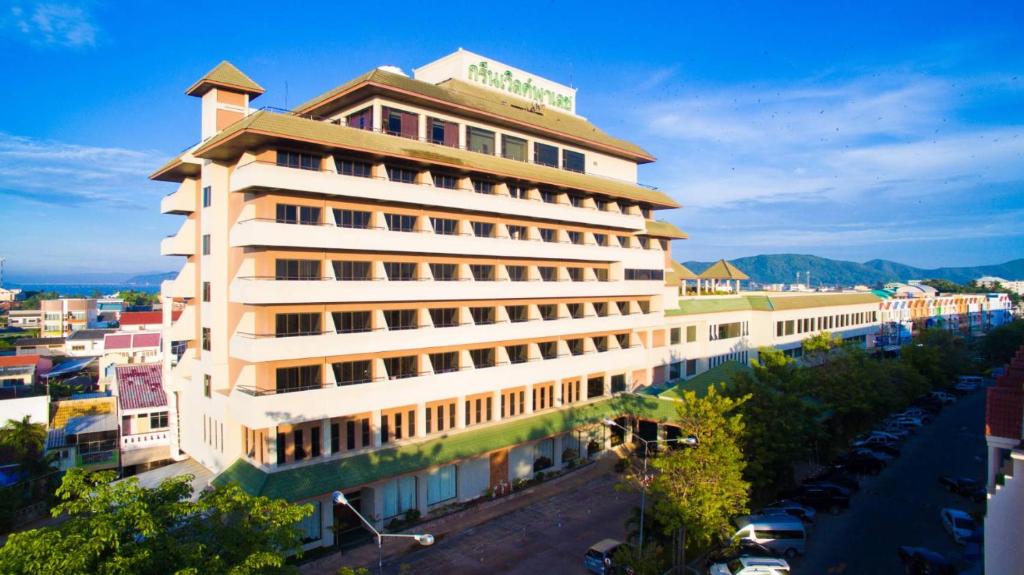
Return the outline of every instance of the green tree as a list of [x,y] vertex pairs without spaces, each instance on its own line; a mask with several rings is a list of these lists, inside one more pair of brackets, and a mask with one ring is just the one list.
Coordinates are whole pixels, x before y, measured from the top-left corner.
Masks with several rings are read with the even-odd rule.
[[155,293],[151,293],[139,290],[123,290],[118,293],[118,295],[124,302],[128,306],[151,305],[159,302],[159,294]]
[[54,526],[12,534],[0,552],[0,572],[13,574],[58,573],[71,575],[196,574],[252,575],[288,572],[284,556],[302,549],[297,523],[312,511],[309,505],[296,506],[283,501],[250,496],[234,484],[204,492],[196,502],[190,502],[192,476],[184,475],[168,479],[153,489],[141,488],[134,478],[112,484],[115,474],[109,471],[92,473],[73,468],[66,475],[56,494],[62,502],[51,511],[54,517],[65,516],[66,520]]
[[682,400],[677,407],[677,415],[674,423],[680,426],[684,434],[697,436],[698,444],[695,448],[676,449],[654,459],[652,465],[658,472],[651,486],[656,518],[670,531],[681,534],[688,547],[703,548],[718,538],[729,535],[731,518],[746,511],[750,485],[743,479],[744,457],[739,445],[745,428],[738,410],[747,397],[733,398],[720,395],[714,386],[709,386],[707,394],[699,399],[693,391],[686,391]]
[[40,301],[45,300],[58,299],[61,295],[55,291],[39,291],[37,292],[26,292],[26,297],[18,302],[19,309],[32,310],[37,310],[41,308]]
[[9,419],[0,430],[0,444],[11,450],[18,463],[28,468],[36,468],[43,459],[44,448],[47,436],[46,428],[43,423],[31,423],[30,416],[26,415],[21,420]]
[[1024,320],[1016,320],[1010,323],[1002,325],[990,331],[980,344],[980,352],[986,363],[990,366],[1000,366],[1009,362],[1014,355],[1024,344]]
[[834,336],[830,333],[825,331],[807,338],[802,343],[802,350],[807,362],[813,364],[817,364],[826,362],[829,355],[833,349],[843,346],[843,339],[839,336]]

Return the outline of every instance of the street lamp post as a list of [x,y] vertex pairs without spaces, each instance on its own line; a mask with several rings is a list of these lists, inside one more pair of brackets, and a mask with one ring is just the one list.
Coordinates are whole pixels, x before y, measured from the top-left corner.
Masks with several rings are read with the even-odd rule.
[[382,540],[384,537],[413,539],[423,546],[431,546],[434,542],[434,537],[430,534],[390,534],[382,533],[375,528],[358,510],[353,507],[341,491],[334,491],[332,495],[333,502],[340,505],[344,505],[354,512],[364,525],[373,532],[376,537],[378,545],[378,575],[382,575]]
[[[650,444],[676,442],[680,442],[690,446],[696,446],[698,442],[696,436],[681,437],[663,440],[647,440],[634,434],[634,439],[641,441],[644,447],[643,462],[643,470],[640,483],[642,488],[639,541],[639,546],[640,556],[642,556],[644,541],[644,531],[646,499],[647,477],[647,455]],[[625,431],[630,430],[611,419],[605,418],[602,423],[608,427],[617,427]]]

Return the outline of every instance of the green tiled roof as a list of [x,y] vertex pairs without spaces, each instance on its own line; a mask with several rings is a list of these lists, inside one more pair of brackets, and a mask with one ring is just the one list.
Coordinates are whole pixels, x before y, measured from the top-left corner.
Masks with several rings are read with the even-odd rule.
[[312,99],[296,107],[294,111],[301,114],[325,115],[345,104],[356,103],[344,101],[346,97],[361,89],[375,89],[439,102],[447,107],[459,107],[519,125],[549,132],[557,136],[566,137],[603,148],[617,155],[644,162],[654,161],[653,156],[635,144],[610,136],[582,117],[543,107],[537,108],[529,101],[510,94],[499,94],[462,81],[452,79],[435,85],[381,69],[375,69]]
[[748,280],[749,276],[727,261],[722,259],[712,265],[698,276],[702,279],[735,280]]
[[845,305],[879,303],[879,298],[870,292],[863,293],[850,293],[816,294],[792,296],[769,296],[773,310],[786,310]]
[[236,67],[227,61],[222,61],[186,90],[186,94],[190,95],[201,96],[211,88],[220,86],[250,94],[252,99],[265,92],[263,88]]
[[688,239],[688,235],[676,226],[668,222],[660,221],[646,220],[646,235],[654,237],[676,239]]
[[703,397],[707,392],[707,387],[720,383],[728,383],[735,374],[750,371],[750,367],[736,361],[727,361],[688,380],[683,381],[659,394],[659,397],[672,399],[681,400],[685,391],[694,391],[698,397]]
[[286,114],[258,111],[226,128],[194,151],[196,157],[226,161],[239,157],[241,153],[277,140],[294,140],[319,145],[329,149],[348,149],[378,155],[447,166],[451,168],[488,173],[503,177],[532,181],[543,184],[586,191],[643,202],[659,207],[678,208],[678,203],[664,193],[620,180],[609,179],[453,148],[348,127]]
[[775,295],[749,294],[736,297],[705,297],[687,298],[679,300],[679,308],[665,311],[665,316],[672,316],[748,310],[755,311],[776,311],[848,305],[879,303],[880,298],[872,293],[823,293],[791,296]]
[[295,501],[316,497],[335,490],[347,489],[423,469],[485,454],[495,450],[559,434],[583,425],[597,422],[604,418],[628,413],[658,420],[666,420],[675,415],[675,401],[635,395],[621,395],[580,406],[519,419],[475,430],[470,430],[431,440],[272,473],[267,473],[240,459],[215,478],[212,483],[219,486],[232,481],[238,482],[248,493]]

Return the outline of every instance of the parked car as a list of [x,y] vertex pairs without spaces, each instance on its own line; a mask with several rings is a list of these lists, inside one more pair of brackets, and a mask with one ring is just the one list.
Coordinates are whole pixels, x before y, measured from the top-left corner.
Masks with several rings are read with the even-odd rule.
[[787,515],[795,517],[807,523],[814,523],[816,514],[814,509],[810,507],[791,500],[781,500],[775,502],[761,510],[759,514],[766,515]]
[[710,575],[789,575],[790,571],[789,565],[784,559],[778,558],[748,557],[739,557],[727,563],[717,563],[712,565],[708,571]]
[[803,483],[808,484],[824,482],[836,484],[849,490],[851,493],[859,491],[860,487],[859,482],[852,472],[842,466],[834,465],[823,470],[817,474],[804,480]]
[[939,553],[923,547],[899,546],[898,554],[904,566],[905,572],[909,575],[955,575],[955,569],[951,561]]
[[727,545],[721,547],[709,553],[706,562],[706,567],[710,568],[713,564],[720,563],[728,563],[740,557],[778,558],[780,554],[766,546],[753,541],[749,539],[739,539],[731,542]]
[[743,516],[737,519],[738,529],[734,535],[733,540],[747,539],[765,546],[789,558],[803,553],[805,548],[806,532],[803,524],[800,520],[790,516],[770,515]]
[[907,437],[906,433],[901,434],[880,430],[875,430],[859,438],[859,439],[863,440],[875,437],[884,439],[896,443],[900,442]]
[[615,539],[604,539],[593,545],[586,551],[584,558],[584,566],[588,571],[597,575],[608,575],[617,574],[620,572],[619,565],[614,564],[614,554],[620,549],[628,545]]
[[850,491],[836,485],[824,483],[813,483],[804,485],[791,494],[790,499],[811,507],[817,510],[828,511],[833,514],[837,514],[850,507]]
[[965,543],[967,538],[977,529],[977,524],[973,518],[965,511],[952,508],[943,508],[940,512],[940,517],[944,528],[952,537],[956,543],[961,544]]
[[965,395],[973,392],[977,390],[979,386],[974,383],[961,382],[954,385],[952,389],[953,393],[960,395]]
[[930,412],[921,407],[910,407],[894,414],[893,415],[897,417],[910,417],[919,419],[924,423],[928,423],[930,416]]
[[893,440],[877,436],[872,436],[865,439],[856,441],[851,445],[855,448],[863,448],[893,456],[898,456],[900,453],[899,445]]
[[882,426],[879,431],[896,437],[901,440],[908,438],[911,435],[912,431],[904,427],[889,424],[891,425]]
[[897,416],[890,418],[889,422],[895,426],[916,430],[924,425],[924,421],[919,418],[907,416]]
[[955,403],[957,399],[954,395],[944,391],[934,391],[930,393],[930,397],[943,404],[948,404]]
[[839,456],[835,461],[849,472],[862,475],[867,474],[874,475],[879,474],[888,462],[880,457],[881,454],[868,450],[860,449]]
[[972,478],[948,476],[940,476],[938,482],[949,491],[965,497],[975,502],[984,502],[988,496],[985,487],[978,481]]

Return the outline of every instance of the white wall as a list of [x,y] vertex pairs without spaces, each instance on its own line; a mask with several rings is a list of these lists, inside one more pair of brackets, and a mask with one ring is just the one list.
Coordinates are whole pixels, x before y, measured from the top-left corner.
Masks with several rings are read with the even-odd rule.
[[5,423],[10,419],[21,421],[26,415],[30,416],[30,421],[37,423],[47,424],[49,411],[48,406],[48,398],[45,394],[40,396],[12,399],[8,399],[0,401],[0,425]]

